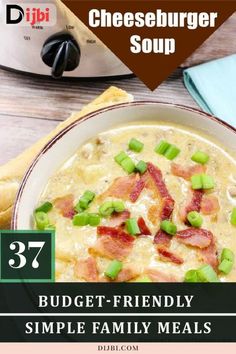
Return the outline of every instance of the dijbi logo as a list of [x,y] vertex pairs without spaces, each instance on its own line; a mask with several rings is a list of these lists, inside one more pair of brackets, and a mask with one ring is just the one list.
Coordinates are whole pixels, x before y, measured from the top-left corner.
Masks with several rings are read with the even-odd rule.
[[39,24],[45,26],[50,26],[55,25],[56,21],[56,7],[51,4],[44,4],[40,7],[36,7],[35,4],[29,4],[25,3],[20,5],[12,4],[6,4],[6,24],[13,25],[20,24],[26,26],[33,26]]

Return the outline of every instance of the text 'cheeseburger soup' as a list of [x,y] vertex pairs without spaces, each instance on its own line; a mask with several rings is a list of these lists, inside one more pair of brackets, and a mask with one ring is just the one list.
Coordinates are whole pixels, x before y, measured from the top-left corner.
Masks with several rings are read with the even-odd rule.
[[56,229],[56,281],[114,282],[203,282],[236,281],[236,270],[234,264],[234,256],[236,249],[236,162],[221,146],[195,131],[188,130],[184,127],[152,122],[122,126],[102,133],[87,142],[51,177],[34,211],[35,229]]

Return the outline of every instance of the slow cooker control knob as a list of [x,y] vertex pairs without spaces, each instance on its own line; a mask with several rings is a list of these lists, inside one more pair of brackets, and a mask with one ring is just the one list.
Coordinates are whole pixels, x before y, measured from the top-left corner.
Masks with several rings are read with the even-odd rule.
[[78,67],[80,60],[81,53],[79,45],[71,34],[66,32],[60,32],[48,38],[44,44],[41,53],[41,58],[45,64],[52,68],[52,77],[57,78],[61,78],[65,70],[66,71],[72,71]]

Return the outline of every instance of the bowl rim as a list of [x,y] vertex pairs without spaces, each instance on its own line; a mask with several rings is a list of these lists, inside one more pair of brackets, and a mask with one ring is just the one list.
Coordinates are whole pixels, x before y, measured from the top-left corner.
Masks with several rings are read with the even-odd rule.
[[209,113],[205,112],[200,109],[191,107],[186,105],[173,103],[163,102],[156,100],[135,100],[131,102],[127,102],[119,103],[107,106],[88,113],[81,117],[79,117],[74,121],[60,131],[53,137],[49,140],[35,157],[26,171],[20,184],[15,200],[13,208],[11,224],[11,230],[17,230],[18,216],[18,212],[22,194],[27,183],[28,179],[32,172],[39,159],[59,140],[69,131],[73,129],[76,126],[102,113],[113,110],[132,106],[147,105],[155,105],[157,104],[170,107],[175,108],[181,109],[186,111],[196,113],[208,119],[212,120],[218,124],[226,128],[236,134],[236,130],[233,126],[219,118]]

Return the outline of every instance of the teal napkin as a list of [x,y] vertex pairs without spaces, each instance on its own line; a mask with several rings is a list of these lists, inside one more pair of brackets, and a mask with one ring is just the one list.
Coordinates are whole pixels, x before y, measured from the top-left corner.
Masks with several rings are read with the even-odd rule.
[[233,55],[216,60],[189,68],[184,71],[184,82],[187,89],[194,99],[203,110],[220,118],[232,125],[236,127],[236,55]]

